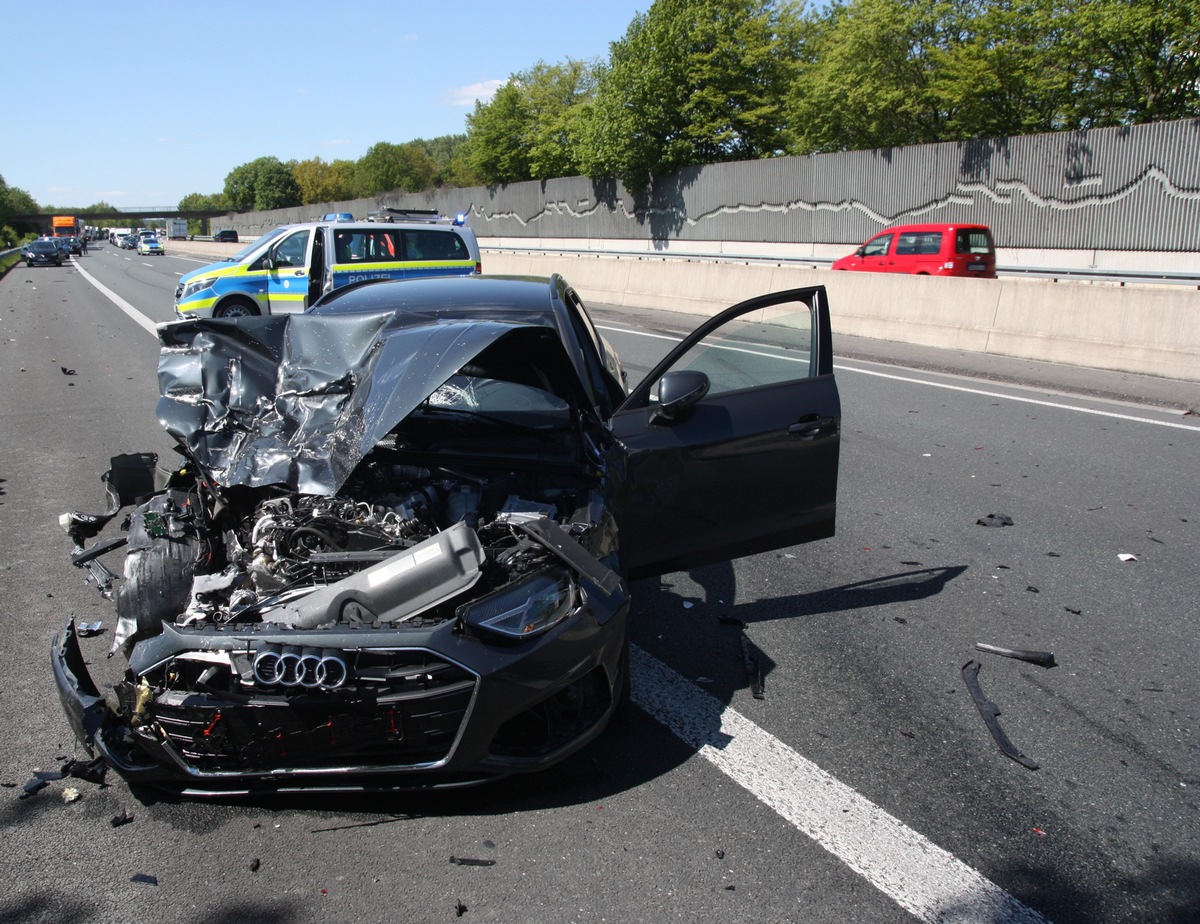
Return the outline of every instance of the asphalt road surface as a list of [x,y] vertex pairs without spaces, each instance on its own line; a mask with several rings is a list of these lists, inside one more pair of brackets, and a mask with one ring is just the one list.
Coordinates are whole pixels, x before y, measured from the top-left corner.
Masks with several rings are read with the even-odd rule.
[[[469,790],[433,794],[198,802],[168,799],[109,778],[106,787],[68,778],[21,798],[32,774],[80,756],[59,705],[48,662],[51,641],[70,615],[107,626],[85,649],[97,674],[117,668],[105,658],[115,614],[68,560],[69,543],[56,521],[64,510],[102,508],[101,474],[118,452],[171,449],[155,420],[157,347],[152,322],[169,321],[176,278],[200,263],[177,255],[141,257],[103,245],[64,268],[15,268],[0,284],[0,713],[2,921],[157,922],[505,921],[1117,922],[1200,921],[1200,829],[1196,678],[1200,496],[1200,417],[1182,415],[1196,387],[1156,380],[1151,397],[1125,376],[1119,402],[981,378],[841,357],[837,371],[845,415],[836,538],[635,585],[634,703],[593,746],[548,773]],[[683,317],[600,309],[593,314],[636,378],[690,325]],[[1036,771],[1001,754],[963,681],[970,660],[1005,732]],[[976,651],[976,643],[1054,652],[1052,668]],[[1113,393],[1112,378],[1063,370],[1080,392]],[[1012,518],[1009,526],[977,525],[991,513]]]

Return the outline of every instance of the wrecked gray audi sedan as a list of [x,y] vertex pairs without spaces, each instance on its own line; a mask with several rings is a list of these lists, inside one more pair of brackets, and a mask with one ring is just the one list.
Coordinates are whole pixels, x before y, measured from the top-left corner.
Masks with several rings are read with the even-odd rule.
[[[152,454],[119,455],[105,478],[110,503],[105,513],[64,515],[77,563],[116,601],[115,649],[129,658],[123,681],[103,693],[89,674],[73,622],[55,641],[51,659],[64,708],[78,738],[127,779],[200,795],[327,788],[384,790],[467,784],[550,766],[597,737],[629,689],[629,580],[833,535],[840,421],[825,293],[819,286],[752,298],[703,323],[626,395],[621,365],[564,280],[485,276],[365,283],[334,291],[305,314],[161,325],[159,420],[178,445],[178,465],[160,466]],[[126,504],[134,509],[115,536],[100,535]],[[123,577],[102,564],[105,553],[124,549]]]

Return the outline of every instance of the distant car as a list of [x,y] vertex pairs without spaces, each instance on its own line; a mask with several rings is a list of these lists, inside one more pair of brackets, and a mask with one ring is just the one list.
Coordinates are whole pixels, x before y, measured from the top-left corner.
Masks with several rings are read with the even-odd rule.
[[996,278],[995,253],[992,235],[988,226],[973,224],[917,224],[892,227],[878,234],[856,249],[854,253],[832,263],[832,270],[899,273],[921,275]]
[[65,239],[67,241],[69,252],[73,254],[81,255],[83,251],[83,242],[81,238],[76,236],[72,236]]
[[162,243],[154,236],[142,236],[138,241],[136,245],[136,252],[140,255],[149,255],[151,254],[164,255],[164,250]]
[[237,231],[232,229],[224,229],[213,232],[212,240],[216,242],[228,242],[237,243],[239,239]]
[[338,212],[336,213],[328,213],[322,216],[321,221],[342,222],[352,222],[355,220],[353,215],[348,212]]
[[24,255],[28,266],[41,265],[56,265],[61,266],[63,262],[63,254],[55,242],[50,240],[38,240],[29,243],[24,249]]
[[122,249],[136,249],[138,237],[133,234],[127,234],[121,236],[118,241],[119,245]]
[[57,237],[52,239],[53,243],[64,257],[69,257],[71,253],[70,244],[67,238]]

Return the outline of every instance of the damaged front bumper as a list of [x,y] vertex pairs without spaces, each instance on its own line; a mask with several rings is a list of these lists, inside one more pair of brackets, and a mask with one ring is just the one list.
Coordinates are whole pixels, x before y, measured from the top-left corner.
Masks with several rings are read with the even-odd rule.
[[[426,630],[328,629],[302,634],[269,624],[232,630],[164,628],[163,634],[135,645],[128,678],[103,697],[88,671],[73,620],[53,642],[52,667],[70,727],[91,754],[98,751],[124,779],[191,795],[231,795],[255,792],[412,790],[471,785],[511,774],[541,770],[583,747],[603,730],[627,687],[626,621],[629,601],[623,597],[616,611],[597,621],[587,606],[543,637],[513,646],[490,645],[454,634],[452,623]],[[256,681],[223,691],[202,678],[181,685],[180,676],[207,664],[252,670],[256,652],[319,651],[344,661],[350,678],[342,688],[265,686]]]

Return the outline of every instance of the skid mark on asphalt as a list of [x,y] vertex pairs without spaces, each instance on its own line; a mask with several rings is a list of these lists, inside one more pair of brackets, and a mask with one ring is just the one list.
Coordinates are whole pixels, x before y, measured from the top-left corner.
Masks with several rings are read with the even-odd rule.
[[970,924],[1046,924],[1046,919],[967,865],[904,824],[770,734],[636,646],[631,646],[632,700],[704,758],[883,893],[922,921]]

